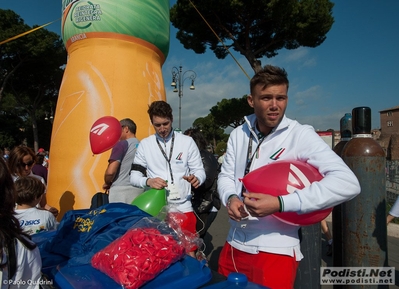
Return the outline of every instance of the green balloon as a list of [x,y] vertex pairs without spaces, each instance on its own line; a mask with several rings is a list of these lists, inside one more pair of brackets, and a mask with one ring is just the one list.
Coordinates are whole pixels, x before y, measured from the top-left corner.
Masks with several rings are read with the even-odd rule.
[[153,216],[154,216],[158,215],[161,210],[167,203],[166,197],[166,193],[165,189],[158,190],[153,188],[144,192],[134,199],[131,204],[136,206],[140,209],[144,211]]

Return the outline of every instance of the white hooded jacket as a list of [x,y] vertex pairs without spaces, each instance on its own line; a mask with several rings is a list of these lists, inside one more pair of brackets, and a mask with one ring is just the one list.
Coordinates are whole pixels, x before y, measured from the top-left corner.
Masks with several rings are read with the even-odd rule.
[[[255,150],[260,142],[255,127],[256,118],[254,114],[245,118],[245,123],[232,131],[228,140],[227,151],[218,180],[218,189],[222,202],[226,205],[229,195],[236,194],[241,196],[242,184],[238,179],[243,178],[246,166],[249,138],[252,133],[252,154],[256,154],[251,163],[250,171],[279,160],[297,160],[306,162],[319,170],[323,178],[320,182],[313,182],[310,186],[283,196],[284,212],[306,213],[332,207],[353,198],[360,193],[360,185],[355,175],[343,161],[322,139],[311,126],[301,124],[284,116],[279,125],[272,130],[265,138],[256,153]],[[292,256],[296,255],[296,260],[302,259],[299,243],[298,232],[299,227],[285,223],[272,216],[267,216],[260,218],[251,218],[238,222],[229,219],[231,226],[227,240],[233,247],[248,253],[257,253],[261,251]],[[276,152],[280,152],[277,159]]]

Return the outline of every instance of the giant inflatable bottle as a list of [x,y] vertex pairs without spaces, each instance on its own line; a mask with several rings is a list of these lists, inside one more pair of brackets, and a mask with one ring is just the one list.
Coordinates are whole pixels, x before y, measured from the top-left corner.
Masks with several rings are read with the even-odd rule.
[[60,217],[70,209],[89,208],[92,195],[102,189],[103,177],[110,151],[94,156],[90,148],[89,135],[91,126],[98,119],[104,116],[113,116],[119,120],[123,118],[132,118],[137,125],[137,136],[140,140],[153,132],[147,113],[148,105],[155,100],[166,100],[164,85],[161,69],[169,50],[169,0],[95,0],[91,1],[73,0],[63,0],[62,37],[68,53],[68,59],[59,94],[53,126],[50,151],[51,164],[49,171],[47,202],[60,210]]

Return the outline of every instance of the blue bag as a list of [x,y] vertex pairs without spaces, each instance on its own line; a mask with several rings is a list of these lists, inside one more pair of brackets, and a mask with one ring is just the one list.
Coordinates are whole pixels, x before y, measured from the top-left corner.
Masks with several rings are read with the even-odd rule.
[[120,203],[110,203],[93,210],[76,210],[68,211],[64,216],[54,236],[42,247],[43,253],[56,254],[65,258],[68,262],[68,266],[76,266],[89,264],[93,255],[121,236],[138,221],[145,217],[151,217],[150,215],[136,207],[128,204]]

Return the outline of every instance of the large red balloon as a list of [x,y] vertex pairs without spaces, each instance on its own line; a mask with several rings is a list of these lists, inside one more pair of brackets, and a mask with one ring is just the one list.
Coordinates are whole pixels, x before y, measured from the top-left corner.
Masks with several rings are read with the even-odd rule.
[[108,150],[114,146],[118,141],[120,139],[122,130],[119,120],[114,117],[110,116],[106,116],[98,119],[92,126],[90,130],[90,141],[91,149],[94,154],[99,154]]
[[[296,161],[281,160],[264,166],[248,173],[242,180],[245,187],[248,192],[261,193],[269,194],[275,196],[284,195],[292,193],[297,189],[302,189],[308,186],[315,181],[319,181],[324,177],[314,167],[304,162]],[[310,213],[300,214],[293,212],[274,213],[273,216],[286,223],[303,226],[317,223],[326,218],[331,213],[332,208],[316,211]]]

